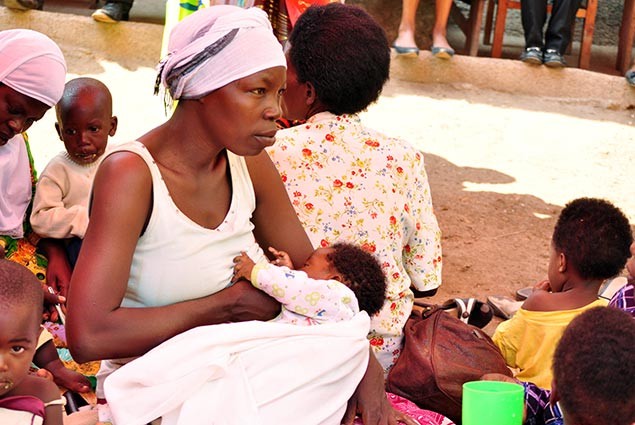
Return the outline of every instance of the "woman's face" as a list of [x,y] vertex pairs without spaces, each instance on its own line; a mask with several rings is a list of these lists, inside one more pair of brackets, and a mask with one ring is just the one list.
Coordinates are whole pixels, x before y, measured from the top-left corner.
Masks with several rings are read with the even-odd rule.
[[285,68],[281,66],[267,69],[235,81],[211,93],[199,100],[205,105],[205,117],[212,140],[218,140],[226,148],[237,155],[248,156],[259,154],[265,147],[273,145],[277,128],[276,121],[281,115],[281,97],[286,87],[286,75]]
[[17,134],[25,131],[36,121],[42,118],[49,106],[37,100],[18,92],[0,82],[0,146],[4,145]]

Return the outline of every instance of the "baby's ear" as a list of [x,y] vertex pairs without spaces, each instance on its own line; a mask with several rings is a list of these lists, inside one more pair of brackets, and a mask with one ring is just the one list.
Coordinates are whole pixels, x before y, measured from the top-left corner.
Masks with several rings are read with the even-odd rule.
[[344,282],[344,280],[342,276],[337,272],[331,272],[334,273],[329,276],[329,280],[335,280],[340,282]]
[[118,119],[116,116],[112,116],[111,119],[111,127],[109,131],[109,136],[111,137],[115,135],[116,133],[117,128],[118,124]]

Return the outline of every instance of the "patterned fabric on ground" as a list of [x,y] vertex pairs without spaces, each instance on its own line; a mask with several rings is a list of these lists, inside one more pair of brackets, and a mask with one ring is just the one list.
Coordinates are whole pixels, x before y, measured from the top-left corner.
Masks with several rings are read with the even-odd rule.
[[[387,393],[388,400],[395,409],[399,411],[407,414],[418,421],[420,425],[454,425],[454,422],[440,414],[432,411],[422,409],[412,402],[402,397],[392,393]],[[357,417],[354,422],[354,425],[363,425],[361,418]]]
[[526,381],[523,385],[525,389],[526,417],[524,425],[563,425],[564,421],[563,417],[558,405],[551,405],[550,400],[550,395],[551,391],[542,388]]
[[614,295],[610,301],[609,306],[623,310],[630,314],[635,318],[635,286],[632,284],[627,284],[618,291]]

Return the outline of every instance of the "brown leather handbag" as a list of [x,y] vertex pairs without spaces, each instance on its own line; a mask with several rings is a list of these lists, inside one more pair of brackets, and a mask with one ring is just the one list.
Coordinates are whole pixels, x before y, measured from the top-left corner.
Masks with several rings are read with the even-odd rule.
[[445,312],[438,306],[417,302],[404,328],[404,346],[399,358],[387,376],[387,390],[411,400],[420,407],[440,413],[460,424],[461,416],[462,385],[466,382],[478,380],[486,373],[500,373],[513,376],[499,350],[488,335],[478,328],[467,324]]

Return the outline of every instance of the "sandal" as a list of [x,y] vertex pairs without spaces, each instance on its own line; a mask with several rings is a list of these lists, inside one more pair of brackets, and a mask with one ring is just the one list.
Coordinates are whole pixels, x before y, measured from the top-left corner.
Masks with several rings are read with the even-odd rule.
[[447,301],[440,305],[441,309],[445,310],[449,313],[453,313],[454,309],[457,318],[459,318],[464,323],[481,328],[485,327],[491,320],[493,316],[493,312],[489,305],[482,302],[474,298],[454,298]]
[[533,291],[535,289],[532,287],[526,287],[520,289],[516,291],[516,300],[518,301],[522,301],[526,300]]
[[511,318],[522,305],[525,301],[516,301],[508,297],[504,296],[488,296],[487,299],[488,305],[493,309],[493,314],[497,316],[507,320]]

